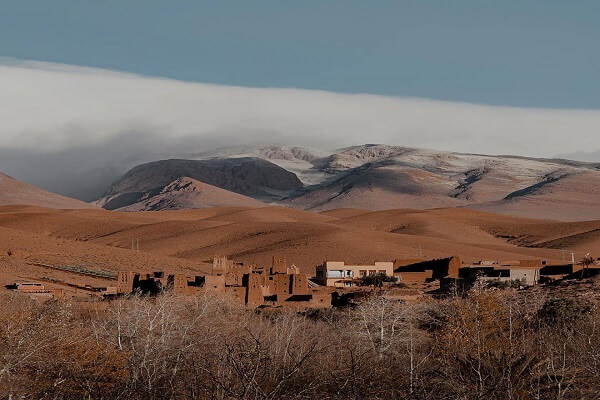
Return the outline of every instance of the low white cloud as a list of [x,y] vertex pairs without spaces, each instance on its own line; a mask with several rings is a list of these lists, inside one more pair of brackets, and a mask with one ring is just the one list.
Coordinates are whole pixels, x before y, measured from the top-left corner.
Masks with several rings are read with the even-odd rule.
[[292,144],[331,150],[355,144],[378,143],[464,152],[550,157],[556,154],[582,154],[600,149],[600,110],[558,110],[499,107],[411,98],[399,98],[360,94],[342,94],[322,91],[272,88],[252,88],[184,82],[110,71],[56,64],[0,59],[0,171],[49,190],[87,200],[93,200],[102,194],[109,184],[131,167],[144,162],[160,159],[192,156],[217,147],[264,144]]
[[381,143],[455,151],[549,157],[557,154],[600,149],[600,110],[561,110],[500,107],[410,98],[399,98],[360,94],[341,94],[322,91],[272,88],[251,88],[184,82],[95,69],[45,63],[4,60],[0,64],[0,146],[47,152],[79,147],[92,147],[129,133],[144,134],[162,138],[162,146],[172,141],[182,146],[181,151],[193,151],[186,144],[186,138],[194,138],[194,144],[201,145],[204,137],[209,143],[221,145],[260,142],[274,142],[333,148],[362,143]]

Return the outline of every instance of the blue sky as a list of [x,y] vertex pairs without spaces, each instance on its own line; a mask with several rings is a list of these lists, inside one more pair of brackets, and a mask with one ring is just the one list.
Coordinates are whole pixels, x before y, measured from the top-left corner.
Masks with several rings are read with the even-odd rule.
[[3,0],[0,4],[0,55],[26,60],[38,60],[111,69],[198,82],[264,87],[287,87],[427,98],[510,106],[600,109],[600,50],[600,0],[493,1],[352,1],[165,1],[51,1]]

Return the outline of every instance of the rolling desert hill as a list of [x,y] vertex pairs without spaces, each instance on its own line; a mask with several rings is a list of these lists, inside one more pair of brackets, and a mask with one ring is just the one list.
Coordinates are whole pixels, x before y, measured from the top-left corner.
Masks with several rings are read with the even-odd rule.
[[[561,222],[510,217],[467,209],[446,209],[424,210],[399,209],[376,211],[345,209],[318,212],[282,207],[228,207],[152,212],[120,212],[97,209],[63,210],[25,206],[0,206],[0,285],[17,280],[51,280],[60,286],[62,281],[98,285],[111,283],[103,279],[77,275],[43,266],[77,266],[95,270],[115,272],[124,269],[146,272],[166,270],[191,274],[209,271],[212,256],[225,255],[233,259],[265,265],[273,255],[282,255],[306,272],[312,274],[316,265],[327,259],[354,262],[390,261],[396,259],[434,258],[458,255],[466,261],[489,260],[509,261],[538,258],[559,262],[572,251],[579,257],[588,252],[596,252],[600,245],[600,221],[576,222]],[[140,243],[140,251],[132,250],[132,241]]]
[[0,205],[22,204],[52,208],[66,209],[89,208],[95,208],[94,205],[46,191],[36,187],[17,180],[0,172]]
[[141,201],[118,209],[120,211],[154,211],[167,210],[196,209],[216,207],[259,207],[267,205],[255,199],[222,189],[187,177],[183,177],[176,180],[166,186],[157,194]]
[[[195,168],[196,175],[182,175],[188,171],[172,164],[184,160],[170,160],[147,164],[134,168],[110,188],[98,203],[109,209],[118,208],[155,195],[175,179],[185,176],[231,191],[261,200],[302,209],[320,211],[344,208],[379,210],[404,208],[423,209],[455,207],[469,208],[510,215],[568,221],[600,219],[600,164],[554,159],[539,159],[511,156],[493,156],[455,153],[384,145],[362,145],[337,150],[333,152],[290,146],[234,147],[190,155],[193,159],[184,162],[203,166]],[[252,170],[241,180],[231,166],[241,162],[250,163]]]
[[579,221],[598,217],[600,210],[600,185],[598,181],[598,171],[582,171],[565,175],[556,180],[550,179],[546,182],[528,187],[521,192],[517,192],[502,200],[472,205],[468,207],[485,211],[516,215],[524,215],[534,218],[544,218],[549,219]]

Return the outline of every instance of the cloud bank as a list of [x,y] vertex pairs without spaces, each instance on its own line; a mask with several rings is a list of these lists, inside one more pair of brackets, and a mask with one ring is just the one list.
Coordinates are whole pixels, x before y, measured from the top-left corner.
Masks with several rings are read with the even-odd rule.
[[236,144],[260,138],[309,145],[328,145],[336,147],[367,142],[375,142],[469,152],[518,154],[532,156],[548,156],[558,153],[582,151],[593,147],[600,148],[600,111],[530,109],[499,107],[407,98],[394,98],[362,94],[353,95],[309,90],[235,87],[183,82],[94,69],[35,62],[4,62],[0,66],[0,145],[24,149],[61,150],[71,147],[93,145],[129,132],[146,133],[169,139],[189,137],[231,139]]
[[[454,151],[493,154],[513,154],[542,157],[600,149],[600,110],[561,110],[502,107],[409,98],[399,98],[360,94],[342,94],[322,91],[273,88],[252,88],[184,82],[95,69],[55,64],[4,59],[0,61],[0,168],[19,177],[47,187],[46,180],[60,179],[63,169],[106,168],[167,155],[175,156],[204,151],[218,146],[264,143],[294,144],[332,149],[356,144],[380,143]],[[27,167],[36,161],[38,166],[34,168]]]

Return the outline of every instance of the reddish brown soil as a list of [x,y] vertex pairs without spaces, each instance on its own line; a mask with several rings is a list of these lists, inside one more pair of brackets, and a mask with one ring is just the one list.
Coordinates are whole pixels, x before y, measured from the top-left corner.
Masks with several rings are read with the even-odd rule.
[[[361,210],[336,210],[319,213],[281,207],[247,208],[214,208],[198,210],[147,212],[120,212],[101,210],[61,210],[23,206],[2,206],[0,210],[0,283],[4,285],[14,281],[45,277],[56,278],[81,284],[110,285],[111,281],[52,270],[30,264],[75,265],[104,270],[130,269],[140,271],[169,270],[191,274],[210,270],[210,261],[214,255],[226,255],[237,260],[254,262],[264,266],[273,254],[281,254],[308,273],[314,273],[314,266],[326,259],[353,262],[369,262],[420,257],[432,258],[457,254],[468,262],[482,259],[506,261],[533,258],[541,258],[558,261],[563,257],[563,249],[576,251],[579,256],[589,251],[597,253],[600,243],[600,221],[568,223],[526,219],[463,209],[412,210],[407,209],[372,212]],[[140,238],[140,251],[131,251],[132,238]]]
[[17,180],[0,172],[0,205],[5,205],[22,204],[46,207],[52,208],[67,209],[98,208],[94,205],[70,198],[53,193],[44,190]]
[[201,209],[215,207],[261,207],[267,205],[260,201],[243,195],[222,189],[187,177],[183,177],[176,180],[164,188],[159,194],[148,199],[119,209],[122,211],[141,211],[150,210],[154,211],[163,210]]

